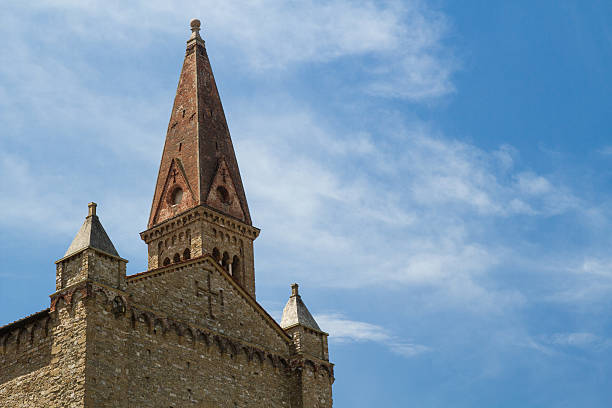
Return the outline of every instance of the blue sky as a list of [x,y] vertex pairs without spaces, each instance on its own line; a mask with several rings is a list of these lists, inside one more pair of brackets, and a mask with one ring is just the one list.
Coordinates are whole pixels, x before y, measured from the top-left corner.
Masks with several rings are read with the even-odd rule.
[[612,349],[612,137],[612,85],[612,4],[601,1],[327,1],[186,2],[132,1],[129,7],[116,2],[61,0],[34,2],[4,2],[0,8],[0,121],[0,257],[0,325],[48,307],[48,296],[54,289],[54,261],[62,256],[81,224],[89,201],[96,201],[103,224],[132,274],[145,270],[146,249],[137,234],[145,228],[171,106],[184,53],[189,18],[199,17],[237,153],[254,223],[263,230],[256,242],[257,299],[277,318],[295,280],[320,326],[331,334],[330,354],[336,364],[335,407],[607,407],[611,405]]

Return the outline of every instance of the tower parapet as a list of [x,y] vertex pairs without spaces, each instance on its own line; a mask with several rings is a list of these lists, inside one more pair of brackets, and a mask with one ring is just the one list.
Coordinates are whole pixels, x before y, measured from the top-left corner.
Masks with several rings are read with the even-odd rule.
[[88,206],[88,214],[83,224],[63,257],[56,262],[56,291],[60,291],[83,281],[89,280],[98,282],[116,289],[125,290],[126,266],[128,261],[120,257],[113,244],[103,227],[96,213],[97,203],[91,202]]

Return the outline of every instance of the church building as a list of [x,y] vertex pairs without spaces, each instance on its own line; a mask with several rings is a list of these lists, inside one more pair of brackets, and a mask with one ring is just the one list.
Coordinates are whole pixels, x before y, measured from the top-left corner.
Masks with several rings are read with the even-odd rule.
[[94,202],[89,204],[86,219],[62,258],[56,261],[56,289],[49,295],[51,307],[0,328],[0,408],[145,407],[173,408],[202,407],[331,408],[334,373],[328,354],[328,334],[321,330],[300,297],[297,283],[293,285],[279,325],[256,300],[253,242],[261,231],[253,225],[234,149],[198,20],[193,20],[160,163],[147,229],[139,235],[148,247],[148,270],[126,277],[127,260],[121,257],[103,227]]

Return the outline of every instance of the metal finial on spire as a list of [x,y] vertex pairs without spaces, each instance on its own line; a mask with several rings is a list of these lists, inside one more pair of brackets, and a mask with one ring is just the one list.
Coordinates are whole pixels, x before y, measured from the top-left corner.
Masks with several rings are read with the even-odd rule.
[[193,19],[190,21],[190,25],[192,33],[189,40],[194,39],[199,39],[201,38],[199,33],[200,29],[201,23],[199,19]]

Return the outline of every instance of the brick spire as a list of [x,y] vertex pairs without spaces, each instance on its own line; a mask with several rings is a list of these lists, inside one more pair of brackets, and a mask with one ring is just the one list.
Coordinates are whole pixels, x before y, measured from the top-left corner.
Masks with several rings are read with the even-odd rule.
[[200,21],[195,19],[190,22],[192,33],[187,43],[186,53],[172,110],[157,180],[148,226],[150,228],[176,215],[199,205],[209,206],[252,226],[246,198],[228,127],[204,42],[199,33]]

